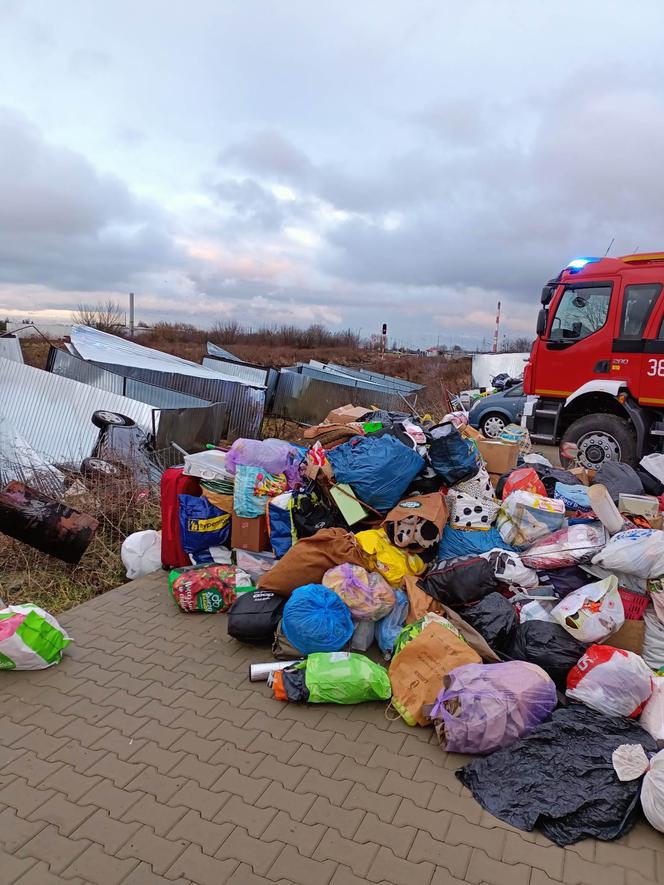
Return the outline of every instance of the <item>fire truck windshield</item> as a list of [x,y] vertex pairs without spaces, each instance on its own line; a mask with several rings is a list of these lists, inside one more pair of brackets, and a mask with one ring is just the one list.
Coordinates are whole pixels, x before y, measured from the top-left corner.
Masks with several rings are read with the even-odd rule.
[[605,323],[608,315],[611,293],[611,285],[596,287],[567,287],[564,292],[555,312],[549,336],[549,340],[560,341],[576,341],[587,337],[600,329]]

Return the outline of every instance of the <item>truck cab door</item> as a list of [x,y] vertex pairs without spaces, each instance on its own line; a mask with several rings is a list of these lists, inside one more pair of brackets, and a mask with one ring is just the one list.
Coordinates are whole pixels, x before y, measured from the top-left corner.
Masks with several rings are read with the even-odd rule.
[[647,387],[647,367],[644,375],[644,366],[648,362],[645,353],[648,336],[652,339],[654,335],[651,322],[660,311],[662,284],[655,282],[633,284],[626,284],[621,295],[619,323],[613,343],[611,366],[611,376],[625,381],[632,396],[639,401],[645,381]]
[[646,329],[642,359],[638,401],[645,407],[664,407],[664,295],[660,294],[663,286],[659,285],[660,293],[658,302],[653,311]]
[[613,288],[619,288],[616,280],[584,280],[578,282],[567,282],[553,303],[547,329],[539,344],[532,386],[539,396],[567,397],[585,383],[596,378],[611,378],[610,361],[617,309],[617,298]]

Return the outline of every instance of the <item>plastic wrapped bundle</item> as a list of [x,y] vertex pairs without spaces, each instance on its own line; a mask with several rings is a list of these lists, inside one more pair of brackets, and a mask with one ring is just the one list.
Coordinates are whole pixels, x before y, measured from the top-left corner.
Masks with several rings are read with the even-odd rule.
[[181,610],[187,612],[226,612],[238,596],[236,591],[238,570],[235,566],[221,565],[205,565],[179,568],[172,570],[169,575],[169,589],[175,601]]
[[327,570],[323,578],[322,583],[337,594],[347,604],[354,619],[364,619],[374,621],[385,617],[394,607],[395,600],[394,591],[383,577],[376,572],[368,573],[363,567],[349,563],[345,563]]
[[637,718],[652,694],[654,685],[652,672],[642,658],[634,653],[604,645],[592,645],[569,673],[567,679],[567,696],[607,715]]
[[398,589],[395,593],[395,605],[389,614],[376,623],[376,640],[386,660],[391,659],[396,641],[404,625],[409,609],[408,596],[402,591]]
[[517,490],[504,499],[498,515],[497,526],[504,541],[512,545],[519,546],[530,544],[562,527],[565,517],[565,507],[563,502],[525,491]]
[[550,716],[557,703],[556,685],[539,666],[522,661],[492,664],[467,664],[452,671],[446,679],[446,685],[439,695],[430,714],[444,749],[450,752],[486,754],[510,745],[533,730],[538,725]]

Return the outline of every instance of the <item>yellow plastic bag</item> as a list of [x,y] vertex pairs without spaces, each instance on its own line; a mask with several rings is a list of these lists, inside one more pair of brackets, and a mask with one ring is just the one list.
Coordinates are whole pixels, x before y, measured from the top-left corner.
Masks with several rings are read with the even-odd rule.
[[368,530],[357,533],[356,538],[362,549],[369,559],[370,569],[380,572],[392,587],[399,588],[407,575],[417,575],[423,573],[426,567],[424,561],[417,554],[409,554],[405,551],[398,548],[390,542],[386,533],[382,528],[377,530]]

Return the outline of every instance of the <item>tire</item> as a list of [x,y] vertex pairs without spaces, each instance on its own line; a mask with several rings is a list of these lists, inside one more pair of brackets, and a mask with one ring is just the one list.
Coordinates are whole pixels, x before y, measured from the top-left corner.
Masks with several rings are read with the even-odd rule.
[[[567,428],[561,440],[561,446],[568,441],[578,446],[578,461],[587,468],[598,468],[604,461],[611,460],[626,463],[632,466],[636,466],[636,439],[630,423],[624,419],[610,414],[591,414],[578,419]],[[568,466],[572,461],[561,456],[562,466]]]
[[508,422],[503,415],[495,412],[490,412],[480,420],[479,425],[481,432],[486,438],[493,439],[498,438],[506,426]]
[[81,464],[81,473],[86,476],[105,478],[120,476],[120,469],[115,465],[103,459],[91,457],[83,460]]
[[105,410],[98,410],[93,413],[91,419],[93,424],[98,428],[103,429],[108,426],[132,426],[136,423],[132,419],[119,413]]

